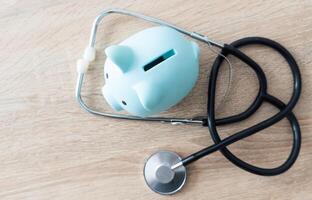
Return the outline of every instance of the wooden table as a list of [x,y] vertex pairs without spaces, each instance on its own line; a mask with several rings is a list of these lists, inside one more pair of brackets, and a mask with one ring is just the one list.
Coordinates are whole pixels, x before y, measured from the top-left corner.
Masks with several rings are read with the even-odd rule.
[[[137,199],[293,199],[312,199],[312,111],[311,107],[312,93],[312,1],[249,1],[245,0],[197,1],[96,1],[24,0],[26,1],[8,0],[1,3],[0,12],[0,128],[1,135],[0,146],[0,199]],[[184,156],[207,146],[213,144],[207,129],[200,126],[173,126],[168,124],[126,121],[97,117],[83,111],[74,99],[74,91],[77,74],[75,64],[87,43],[93,19],[103,10],[112,7],[125,8],[165,20],[184,28],[207,35],[218,41],[230,42],[245,36],[261,36],[273,39],[286,46],[296,58],[302,72],[303,88],[301,98],[294,111],[301,125],[302,133],[302,149],[298,160],[290,170],[280,176],[270,177],[257,176],[243,171],[232,164],[217,152],[195,163],[188,168],[188,181],[182,191],[172,196],[162,196],[154,193],[146,186],[142,173],[144,162],[152,152],[162,149],[173,150]],[[133,18],[114,15],[107,18],[100,28],[97,40],[98,55],[87,76],[86,84],[83,90],[83,97],[93,108],[110,110],[101,95],[100,89],[104,82],[102,69],[105,58],[103,51],[108,45],[119,42],[128,36],[152,25]],[[289,153],[292,140],[288,122],[284,120],[270,128],[230,146],[231,150],[244,160],[263,167],[272,167],[281,164]],[[287,102],[291,96],[292,82],[289,68],[280,56],[267,48],[259,47],[242,49],[263,67],[269,81],[269,92]],[[253,72],[247,67],[234,58],[230,57],[234,70],[233,81],[230,93],[223,106],[217,110],[218,117],[241,112],[251,103],[257,92],[258,85]],[[163,115],[186,116],[205,114],[207,79],[215,55],[205,44],[201,44],[201,65],[200,78],[195,88],[183,101]],[[264,103],[259,112],[244,122],[218,128],[223,138],[264,119],[278,111],[271,106]],[[220,103],[227,84],[228,68],[224,65],[218,87],[218,99]]]

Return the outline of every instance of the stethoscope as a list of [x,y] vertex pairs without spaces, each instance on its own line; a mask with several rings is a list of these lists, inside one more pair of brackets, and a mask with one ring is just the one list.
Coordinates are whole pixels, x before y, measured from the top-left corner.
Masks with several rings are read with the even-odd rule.
[[[272,40],[260,37],[249,37],[238,40],[229,44],[223,44],[212,40],[205,36],[195,32],[190,32],[163,21],[137,13],[119,9],[109,9],[101,13],[94,21],[91,32],[90,40],[83,57],[84,65],[78,67],[78,78],[75,92],[76,98],[82,108],[92,114],[101,116],[121,119],[164,122],[168,122],[174,124],[200,124],[207,127],[215,144],[207,147],[186,157],[182,158],[176,153],[169,151],[159,151],[149,157],[146,162],[144,168],[144,175],[147,185],[154,191],[161,194],[172,194],[180,190],[186,182],[186,166],[216,151],[220,151],[227,159],[240,168],[252,173],[265,176],[271,176],[280,174],[288,170],[295,162],[299,154],[301,142],[301,134],[299,124],[295,116],[292,111],[298,100],[301,92],[301,78],[298,66],[292,55],[280,44]],[[167,26],[204,43],[220,48],[221,50],[214,62],[210,73],[208,90],[207,117],[182,118],[164,117],[154,117],[142,118],[133,116],[116,114],[97,111],[87,106],[81,97],[81,91],[85,73],[87,72],[89,64],[95,59],[95,45],[97,29],[100,23],[104,17],[112,13],[116,13],[136,17],[160,25]],[[239,114],[219,119],[215,119],[215,102],[216,84],[220,66],[229,53],[244,62],[253,69],[257,76],[259,83],[259,90],[257,96],[253,102],[246,110]],[[293,143],[291,151],[285,162],[279,166],[274,168],[261,168],[248,163],[235,156],[227,147],[227,146],[267,128],[286,117],[291,125],[293,136]],[[261,67],[252,59],[238,49],[239,48],[248,45],[261,45],[269,47],[278,52],[287,62],[291,70],[293,78],[293,93],[287,105],[277,98],[271,95],[267,91],[267,79]],[[222,125],[238,122],[247,118],[256,112],[263,102],[269,103],[280,110],[278,113],[267,119],[246,129],[240,131],[224,139],[220,138],[216,127]]]

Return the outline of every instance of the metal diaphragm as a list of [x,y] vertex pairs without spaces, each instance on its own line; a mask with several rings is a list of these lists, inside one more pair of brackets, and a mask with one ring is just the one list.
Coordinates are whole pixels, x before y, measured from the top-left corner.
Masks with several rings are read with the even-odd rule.
[[157,193],[166,195],[175,193],[181,189],[185,183],[186,179],[186,168],[182,165],[174,169],[170,169],[176,164],[182,161],[181,157],[177,154],[173,152],[167,151],[159,151],[149,157],[144,167],[144,174],[145,180],[150,189]]

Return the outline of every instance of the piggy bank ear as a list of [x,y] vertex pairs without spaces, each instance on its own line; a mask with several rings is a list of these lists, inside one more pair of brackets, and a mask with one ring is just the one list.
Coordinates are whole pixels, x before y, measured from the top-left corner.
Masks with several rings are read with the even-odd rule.
[[138,96],[141,103],[146,110],[151,111],[157,107],[157,106],[160,102],[163,95],[161,88],[157,85],[146,81],[142,81],[140,82],[134,86],[134,90],[135,90]]
[[133,61],[134,55],[133,57],[133,52],[131,48],[127,46],[119,45],[112,45],[105,49],[105,53],[106,55],[123,73],[128,71]]
[[199,55],[200,51],[198,44],[192,41],[191,40],[191,44],[195,58],[198,59],[199,59]]

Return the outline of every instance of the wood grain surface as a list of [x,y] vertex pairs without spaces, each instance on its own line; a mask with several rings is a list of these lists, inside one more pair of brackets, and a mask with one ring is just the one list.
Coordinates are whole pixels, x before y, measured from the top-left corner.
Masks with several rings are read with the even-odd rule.
[[[44,0],[1,0],[0,12],[0,199],[29,199],[33,200],[56,199],[145,199],[249,199],[258,200],[277,199],[312,200],[312,103],[312,0],[304,0],[251,1],[245,0],[194,1],[172,0],[147,1],[139,0],[119,1],[99,0]],[[128,9],[159,18],[184,28],[204,34],[218,41],[230,42],[245,36],[261,36],[271,38],[286,46],[295,57],[302,73],[303,87],[301,98],[294,110],[302,128],[302,149],[298,160],[290,170],[280,176],[264,177],[251,174],[239,169],[228,161],[218,151],[188,167],[188,180],[182,191],[172,196],[162,196],[154,193],[146,186],[142,173],[144,163],[151,153],[163,149],[175,151],[182,156],[186,156],[213,143],[206,127],[188,125],[176,126],[165,124],[119,120],[97,117],[83,111],[74,99],[74,91],[76,79],[76,60],[82,56],[83,50],[87,44],[93,19],[103,10],[112,7]],[[130,35],[152,25],[133,18],[113,15],[104,20],[99,30],[97,41],[98,56],[87,75],[83,97],[90,106],[103,110],[110,110],[101,95],[100,89],[103,84],[103,65],[105,58],[103,51],[108,45],[121,41]],[[264,167],[271,167],[279,165],[287,158],[292,142],[292,137],[287,120],[283,120],[272,127],[230,146],[231,150],[239,157],[251,163]],[[290,99],[292,88],[292,78],[288,67],[283,59],[276,53],[267,48],[254,46],[242,49],[263,67],[269,81],[269,92],[286,102]],[[237,113],[247,108],[256,95],[258,87],[255,75],[250,69],[233,57],[229,57],[234,67],[233,81],[230,93],[224,104],[217,111],[218,117]],[[206,46],[201,43],[200,78],[195,88],[183,101],[162,115],[173,116],[192,116],[205,114],[207,79],[215,54]],[[219,130],[223,138],[273,115],[278,110],[265,103],[256,114],[241,123],[220,127]],[[224,63],[219,81],[217,103],[220,103],[227,84],[228,69]]]

